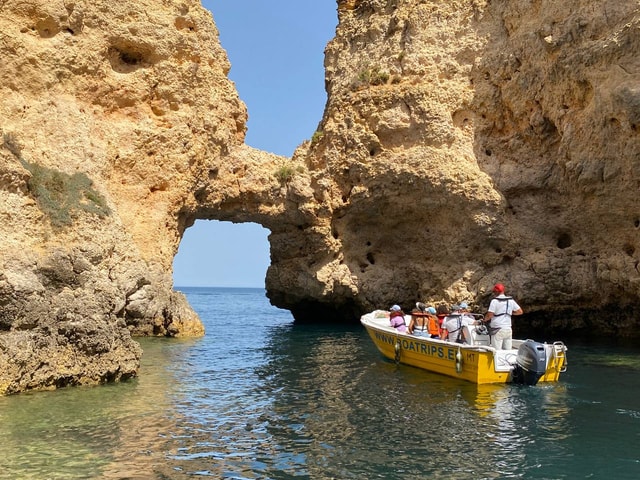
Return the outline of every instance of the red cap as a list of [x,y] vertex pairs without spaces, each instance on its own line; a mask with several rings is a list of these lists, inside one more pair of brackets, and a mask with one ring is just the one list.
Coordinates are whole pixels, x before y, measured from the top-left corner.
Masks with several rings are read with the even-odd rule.
[[500,283],[497,283],[493,288],[493,292],[502,293],[504,293],[505,289],[504,285]]

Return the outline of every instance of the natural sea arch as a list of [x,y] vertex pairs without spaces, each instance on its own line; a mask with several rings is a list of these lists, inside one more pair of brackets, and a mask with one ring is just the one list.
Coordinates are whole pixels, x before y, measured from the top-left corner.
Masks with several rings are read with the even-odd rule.
[[[228,56],[231,66],[229,76],[236,86],[242,101],[246,104],[249,116],[245,143],[253,147],[283,156],[291,156],[298,145],[313,135],[321,118],[326,101],[324,86],[324,49],[329,40],[334,36],[337,23],[337,2],[301,2],[297,0],[275,0],[271,2],[256,2],[252,0],[237,0],[230,2],[204,0],[201,4],[211,12],[220,36],[220,41]],[[194,225],[186,230],[174,261],[174,283],[176,287],[191,286],[265,287],[266,271],[270,263],[268,238],[269,230],[255,223],[235,224],[230,222],[197,220]]]

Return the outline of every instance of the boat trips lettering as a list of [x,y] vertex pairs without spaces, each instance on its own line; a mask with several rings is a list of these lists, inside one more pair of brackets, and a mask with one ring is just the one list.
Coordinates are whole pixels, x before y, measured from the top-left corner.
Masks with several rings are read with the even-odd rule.
[[[401,339],[401,346],[403,350],[415,351],[430,356],[436,356],[439,358],[455,361],[455,349],[442,346],[418,343],[405,339]],[[396,337],[384,334],[379,332],[375,332],[376,337],[383,342],[391,345],[395,345]]]

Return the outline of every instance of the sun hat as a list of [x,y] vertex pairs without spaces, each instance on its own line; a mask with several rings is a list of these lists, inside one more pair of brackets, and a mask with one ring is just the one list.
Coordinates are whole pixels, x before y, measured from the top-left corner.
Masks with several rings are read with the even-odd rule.
[[504,285],[500,283],[498,283],[494,285],[493,290],[494,292],[503,293],[504,293],[505,289]]
[[435,308],[431,306],[432,307],[428,307],[427,312],[433,315],[437,314],[436,313],[436,309]]
[[393,305],[390,309],[392,311],[400,311],[401,309],[401,307],[400,306],[396,304],[397,305]]

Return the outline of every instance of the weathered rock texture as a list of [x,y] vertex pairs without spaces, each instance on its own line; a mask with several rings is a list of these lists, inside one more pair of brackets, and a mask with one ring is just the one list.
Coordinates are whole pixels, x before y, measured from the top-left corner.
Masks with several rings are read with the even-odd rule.
[[185,227],[199,204],[198,194],[214,177],[221,154],[243,140],[246,112],[227,76],[229,65],[210,15],[197,2],[19,1],[0,1],[0,146],[0,378],[0,393],[126,378],[137,373],[141,351],[130,335],[203,335],[203,326],[182,295],[172,292],[172,260]]
[[340,22],[336,37],[326,49],[327,107],[314,143],[298,150],[296,157],[309,165],[313,195],[305,204],[308,223],[286,236],[287,247],[273,238],[274,261],[267,278],[272,300],[305,317],[336,307],[343,313],[399,303],[410,309],[415,300],[475,301],[484,307],[493,282],[503,281],[529,313],[519,325],[530,324],[546,330],[581,330],[594,325],[599,333],[629,335],[638,324],[640,205],[637,200],[640,110],[640,12],[637,2],[547,1],[395,1],[339,1]]
[[198,218],[257,222],[270,229],[271,261],[265,282],[272,304],[291,309],[298,321],[357,319],[362,312],[399,302],[408,309],[416,301],[484,301],[494,281],[503,281],[524,307],[534,326],[570,330],[606,323],[605,334],[628,333],[638,323],[634,308],[640,295],[639,253],[640,211],[637,200],[640,114],[640,11],[636,1],[450,0],[339,0],[339,27],[326,52],[327,106],[317,132],[289,160],[243,146],[247,113],[227,75],[229,65],[210,15],[193,0],[89,1],[0,0],[0,393],[113,380],[135,376],[141,352],[131,335],[203,335],[202,325],[181,294],[172,291],[171,266],[184,230]]

